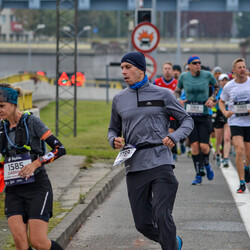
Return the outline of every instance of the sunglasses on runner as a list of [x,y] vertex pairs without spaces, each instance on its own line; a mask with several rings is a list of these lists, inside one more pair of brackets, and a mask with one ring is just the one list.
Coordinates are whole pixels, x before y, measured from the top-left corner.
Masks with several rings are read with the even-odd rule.
[[201,64],[201,61],[194,61],[196,62],[192,62],[190,63],[194,65]]

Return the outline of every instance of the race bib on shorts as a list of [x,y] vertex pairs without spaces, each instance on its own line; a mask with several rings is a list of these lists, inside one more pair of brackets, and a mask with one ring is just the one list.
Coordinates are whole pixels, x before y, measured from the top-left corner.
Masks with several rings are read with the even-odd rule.
[[191,103],[187,103],[186,106],[186,111],[191,115],[195,115],[200,116],[198,115],[203,115],[204,109],[204,105],[200,103],[196,102],[189,102]]
[[31,156],[28,154],[22,154],[20,155],[13,156],[9,157],[6,157],[4,160],[4,177],[5,185],[7,186],[11,186],[24,184],[33,182],[35,181],[33,173],[28,179],[24,178],[23,178],[18,175],[21,169],[26,165],[32,162],[31,160]]
[[113,166],[116,166],[121,164],[127,160],[132,157],[132,156],[136,150],[136,147],[132,145],[128,144],[129,145],[125,145],[121,150],[117,156],[114,162]]
[[237,101],[239,102],[234,102],[234,112],[236,116],[245,116],[249,115],[248,110],[250,110],[250,102],[248,101]]

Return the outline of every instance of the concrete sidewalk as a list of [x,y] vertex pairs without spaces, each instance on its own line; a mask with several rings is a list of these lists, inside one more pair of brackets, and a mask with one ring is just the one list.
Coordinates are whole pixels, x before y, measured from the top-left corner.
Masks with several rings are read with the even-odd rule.
[[85,157],[81,156],[77,156],[65,155],[49,165],[47,171],[52,184],[54,195],[54,201],[59,201],[63,208],[72,209],[69,213],[60,215],[65,216],[59,224],[49,233],[48,237],[53,240],[57,241],[64,248],[80,227],[82,223],[86,220],[95,208],[104,200],[106,196],[120,181],[125,176],[125,171],[123,167],[112,168],[110,164],[100,163],[92,164],[91,168],[81,170],[80,168],[84,161]]

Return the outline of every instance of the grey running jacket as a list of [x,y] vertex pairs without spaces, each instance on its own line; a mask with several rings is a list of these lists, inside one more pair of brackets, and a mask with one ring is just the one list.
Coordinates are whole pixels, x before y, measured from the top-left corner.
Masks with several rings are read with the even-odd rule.
[[[191,132],[193,128],[193,121],[190,116],[179,103],[175,96],[167,89],[153,85],[148,82],[143,86],[136,90],[134,90],[128,87],[117,94],[113,99],[111,117],[108,132],[108,139],[110,144],[114,149],[114,138],[117,137],[123,136],[126,144],[131,144],[137,146],[142,146],[150,144],[157,144],[162,143],[162,139],[168,136],[177,144],[182,139],[187,137]],[[146,170],[167,164],[174,165],[172,154],[170,149],[164,145],[163,145],[137,150],[131,158],[125,162],[127,172],[130,172]],[[182,125],[174,132],[170,134],[168,133],[169,127],[170,116],[174,117]]]

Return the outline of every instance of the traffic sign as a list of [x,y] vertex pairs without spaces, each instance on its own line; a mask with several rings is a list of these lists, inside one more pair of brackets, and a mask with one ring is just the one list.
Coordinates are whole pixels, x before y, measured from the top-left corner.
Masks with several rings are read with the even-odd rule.
[[152,56],[145,54],[146,64],[146,75],[147,75],[149,80],[153,78],[155,75],[157,70],[157,66],[156,62]]
[[137,25],[132,34],[132,43],[135,48],[136,49],[141,52],[143,53],[147,53],[151,52],[156,48],[158,44],[160,39],[160,35],[158,29],[152,24],[148,22],[144,22]]

